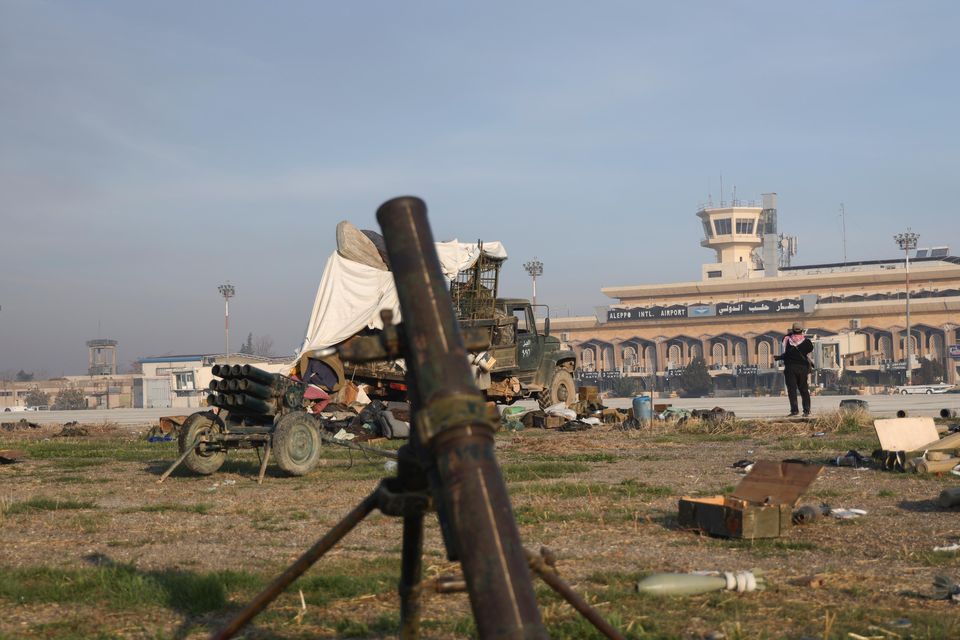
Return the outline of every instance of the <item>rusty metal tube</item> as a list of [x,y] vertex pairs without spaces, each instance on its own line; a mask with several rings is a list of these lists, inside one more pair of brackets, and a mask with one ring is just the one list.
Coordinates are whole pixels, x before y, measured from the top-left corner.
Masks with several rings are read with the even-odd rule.
[[376,213],[383,232],[403,314],[408,376],[417,417],[412,442],[429,463],[432,484],[449,556],[461,562],[480,639],[547,638],[536,602],[530,574],[505,484],[494,454],[493,424],[478,413],[485,401],[473,381],[452,303],[445,284],[422,199],[404,196],[384,203]]

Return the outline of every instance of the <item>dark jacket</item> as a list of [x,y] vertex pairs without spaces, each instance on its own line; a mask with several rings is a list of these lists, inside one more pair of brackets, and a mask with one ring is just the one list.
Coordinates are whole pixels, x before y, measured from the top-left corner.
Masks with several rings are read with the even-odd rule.
[[809,367],[811,364],[807,356],[813,351],[813,344],[806,336],[802,342],[795,346],[785,339],[783,340],[784,348],[783,353],[774,359],[783,361],[785,365],[797,365]]

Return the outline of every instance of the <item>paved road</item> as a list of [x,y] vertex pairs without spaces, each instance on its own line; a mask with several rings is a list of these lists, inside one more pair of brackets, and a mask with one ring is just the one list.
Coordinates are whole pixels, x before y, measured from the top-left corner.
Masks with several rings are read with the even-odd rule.
[[15,422],[23,418],[38,424],[61,424],[72,421],[76,421],[82,424],[92,424],[111,423],[126,427],[149,426],[156,424],[161,416],[180,415],[188,415],[197,409],[184,409],[164,408],[162,409],[120,409],[98,410],[66,411],[7,412],[0,412],[0,422]]
[[[812,401],[812,410],[814,415],[836,411],[841,400],[851,398],[868,401],[870,413],[879,417],[894,417],[899,409],[905,410],[911,416],[938,416],[941,409],[946,408],[960,411],[960,394],[944,394],[922,395],[911,395],[830,396],[813,396]],[[654,403],[668,403],[678,408],[695,409],[708,409],[718,406],[735,412],[738,417],[772,417],[785,416],[789,411],[789,400],[784,397],[700,398],[685,398],[655,399]],[[631,399],[618,399],[604,401],[609,406],[621,408],[630,406]]]
[[[70,411],[51,411],[0,413],[0,422],[14,422],[23,418],[39,424],[60,424],[72,421],[89,424],[111,423],[130,428],[153,426],[161,416],[190,414],[196,409],[166,409],[125,409]],[[867,400],[871,414],[881,417],[894,416],[899,409],[904,409],[912,416],[937,416],[943,407],[960,411],[960,394],[936,394],[926,395],[821,396],[813,398],[813,414],[837,411],[841,399],[848,398]],[[691,409],[708,409],[718,406],[735,412],[738,417],[774,417],[785,416],[789,410],[787,397],[737,398],[654,399],[656,403],[670,403],[675,407]],[[607,399],[604,403],[611,407],[624,408],[631,406],[631,399],[624,398]]]

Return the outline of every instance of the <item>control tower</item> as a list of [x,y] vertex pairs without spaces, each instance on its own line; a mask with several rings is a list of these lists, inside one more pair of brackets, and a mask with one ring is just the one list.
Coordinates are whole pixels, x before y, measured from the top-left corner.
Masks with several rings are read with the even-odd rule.
[[717,207],[711,203],[701,206],[696,214],[701,220],[705,234],[700,246],[715,250],[716,262],[703,265],[703,279],[733,279],[757,277],[754,271],[761,269],[767,261],[762,258],[765,236],[776,233],[776,194],[763,194],[763,201],[733,200],[729,202],[721,201]]
[[86,342],[89,351],[88,364],[88,375],[93,376],[111,376],[117,374],[116,348],[119,341],[108,339],[94,339]]

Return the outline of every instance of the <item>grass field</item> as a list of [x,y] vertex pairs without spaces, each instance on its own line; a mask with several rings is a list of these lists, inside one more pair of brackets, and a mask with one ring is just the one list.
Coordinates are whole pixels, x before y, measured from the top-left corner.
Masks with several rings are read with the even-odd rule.
[[[826,467],[801,502],[867,509],[867,515],[851,521],[821,519],[776,539],[751,541],[707,537],[677,527],[677,501],[681,495],[730,494],[741,478],[730,466],[735,460],[796,458],[822,462],[855,448],[868,455],[877,443],[868,422],[826,417],[814,424],[742,422],[717,426],[697,423],[624,433],[605,427],[578,433],[531,431],[497,435],[497,449],[523,539],[530,550],[545,546],[556,552],[560,574],[630,638],[960,638],[960,605],[931,598],[934,575],[960,576],[958,554],[932,550],[960,540],[958,512],[937,510],[934,502],[941,488],[960,485],[960,478]],[[232,455],[219,473],[205,478],[178,472],[160,486],[155,481],[177,454],[174,443],[153,443],[104,425],[85,438],[51,438],[56,429],[0,434],[0,447],[26,450],[27,461],[0,467],[0,638],[205,638],[371,491],[385,473],[383,459],[325,447],[323,466],[305,478],[286,478],[271,468],[262,487],[255,483],[259,463],[253,451]],[[243,633],[245,638],[396,638],[400,540],[400,521],[375,513],[284,594]],[[636,580],[655,571],[763,569],[770,585],[766,591],[747,594],[719,593],[664,600],[638,594]],[[472,637],[474,626],[465,594],[424,594],[424,638]],[[535,583],[542,613],[552,638],[600,637],[543,583]],[[447,561],[435,520],[428,517],[424,563],[426,579],[458,574],[458,566]]]

